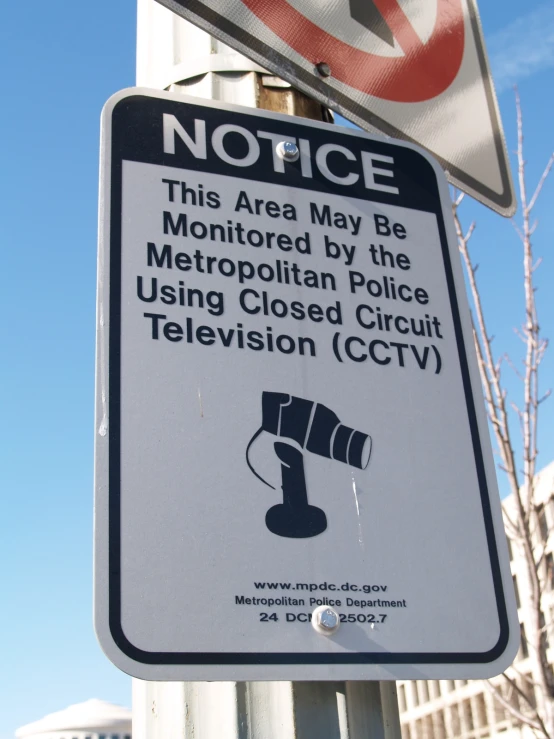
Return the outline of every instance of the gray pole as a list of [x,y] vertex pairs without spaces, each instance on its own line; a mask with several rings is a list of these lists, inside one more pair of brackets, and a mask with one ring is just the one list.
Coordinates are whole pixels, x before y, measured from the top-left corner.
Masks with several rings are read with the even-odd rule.
[[[133,679],[133,739],[401,739],[395,682],[152,682]],[[151,0],[138,0],[137,67],[137,85],[155,88],[321,120],[331,119],[326,109],[246,58]]]
[[331,115],[327,109],[258,65],[151,0],[138,0],[137,65],[137,85],[185,94],[319,120],[332,120]]

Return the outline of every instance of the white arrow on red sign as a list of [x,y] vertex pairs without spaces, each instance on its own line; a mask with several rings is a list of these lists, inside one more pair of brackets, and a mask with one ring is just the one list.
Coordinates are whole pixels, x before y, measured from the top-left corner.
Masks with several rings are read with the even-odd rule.
[[[515,200],[500,118],[489,70],[476,7],[471,0],[293,0],[159,0],[162,4],[227,43],[311,96],[363,127],[417,143],[437,157],[445,169],[451,182],[503,215],[511,215],[515,209]],[[321,77],[316,66],[324,61],[330,69],[330,77]]]

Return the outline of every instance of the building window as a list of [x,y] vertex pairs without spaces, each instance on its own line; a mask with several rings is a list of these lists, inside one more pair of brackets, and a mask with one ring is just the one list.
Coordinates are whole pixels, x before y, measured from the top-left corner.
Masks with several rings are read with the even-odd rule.
[[510,685],[506,686],[507,690],[505,696],[505,697],[513,708],[518,711],[521,710],[519,701],[518,694],[514,688]]
[[[536,708],[536,698],[533,685],[529,683],[527,679],[523,679],[517,682],[519,688],[525,696],[529,704],[532,708]],[[522,701],[522,705],[525,706],[525,702]]]
[[519,591],[517,583],[517,579],[516,575],[513,575],[513,583],[514,589],[517,608],[519,609],[521,605],[520,600]]
[[471,705],[469,700],[466,700],[461,704],[463,720],[464,728],[465,732],[470,732],[474,729]]
[[458,704],[452,704],[450,707],[450,731],[452,736],[457,737],[461,734],[461,725],[459,712],[459,708]]
[[433,727],[432,716],[428,715],[423,718],[423,739],[434,739],[433,734]]
[[429,689],[430,697],[431,699],[435,699],[440,697],[440,682],[437,680],[432,680],[434,681],[429,681]]
[[508,720],[508,715],[505,709],[501,703],[492,696],[490,696],[493,716],[494,726],[498,731],[498,727],[505,724]]
[[537,507],[537,511],[538,523],[541,536],[543,541],[546,541],[548,538],[548,524],[546,516],[546,512],[544,504]]
[[524,659],[529,656],[528,646],[525,631],[524,625],[520,623],[520,636],[521,640],[520,651],[521,658]]
[[412,699],[414,707],[419,705],[419,700],[417,686],[417,682],[415,681],[410,683],[412,688]]
[[547,521],[550,528],[554,527],[554,498],[551,497],[545,505],[545,508],[547,516]]
[[544,614],[541,610],[540,614],[540,618],[539,623],[541,631],[541,643],[544,649],[549,649],[549,641]]
[[550,589],[554,589],[554,559],[553,554],[550,552],[546,554],[545,562],[546,561],[547,574],[546,576],[548,585]]
[[475,696],[474,703],[474,722],[477,728],[481,729],[487,727],[488,725],[487,709],[484,694],[481,693]]
[[443,710],[439,710],[433,713],[433,725],[434,739],[446,739],[447,734],[446,731],[446,726],[444,712]]
[[429,696],[428,689],[426,681],[422,680],[423,681],[417,681],[418,692],[419,694],[420,703],[425,703],[429,701]]
[[400,712],[404,712],[406,709],[406,694],[405,687],[403,684],[398,686],[398,696],[399,708]]
[[513,552],[512,543],[509,537],[507,537],[507,541],[509,557],[510,562],[513,561]]

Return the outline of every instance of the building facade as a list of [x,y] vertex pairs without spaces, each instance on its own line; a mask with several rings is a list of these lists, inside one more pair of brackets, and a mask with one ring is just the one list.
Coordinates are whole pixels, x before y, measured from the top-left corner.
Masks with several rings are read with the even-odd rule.
[[[493,695],[485,681],[449,680],[398,681],[399,705],[403,739],[478,739],[501,735],[503,739],[527,739],[533,735],[530,729],[522,725]],[[537,475],[536,482],[535,499],[539,505],[539,514],[532,532],[537,552],[545,548],[546,588],[542,600],[544,636],[548,643],[549,662],[554,665],[554,534],[550,535],[554,528],[554,461]],[[521,645],[515,661],[507,673],[517,684],[518,688],[533,702],[535,697],[528,678],[531,668],[525,627],[532,615],[529,592],[525,588],[526,578],[524,574],[525,560],[518,546],[508,541],[511,567],[521,631]],[[491,681],[507,703],[518,711],[525,710],[525,700],[500,676]],[[515,503],[512,495],[503,501],[503,506],[508,515],[513,511]]]

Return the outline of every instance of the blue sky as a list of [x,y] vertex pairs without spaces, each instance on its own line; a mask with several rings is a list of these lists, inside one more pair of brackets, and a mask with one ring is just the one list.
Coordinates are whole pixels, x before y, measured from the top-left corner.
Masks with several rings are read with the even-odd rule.
[[[130,705],[130,680],[106,660],[96,643],[91,624],[92,510],[95,305],[99,114],[109,95],[134,83],[136,10],[134,0],[98,0],[93,6],[54,0],[34,3],[7,3],[0,28],[3,111],[1,118],[0,234],[5,263],[2,271],[3,357],[0,374],[3,390],[1,437],[2,534],[0,541],[2,604],[0,619],[2,640],[0,739],[10,739],[18,726],[73,703],[95,697]],[[554,10],[551,1],[487,0],[481,11],[510,152],[515,149],[514,81],[519,85],[524,111],[529,183],[535,184],[553,148]],[[463,212],[466,223],[475,218],[474,254],[496,352],[509,352],[516,362],[521,349],[512,329],[522,322],[521,251],[512,225],[481,206],[467,201]],[[537,206],[536,253],[544,258],[537,275],[539,309],[544,336],[554,333],[553,299],[554,179],[550,179]],[[541,465],[553,459],[554,400],[544,406],[540,434]],[[552,351],[543,369],[543,390],[554,373]],[[518,393],[518,383],[509,381],[510,391]]]

